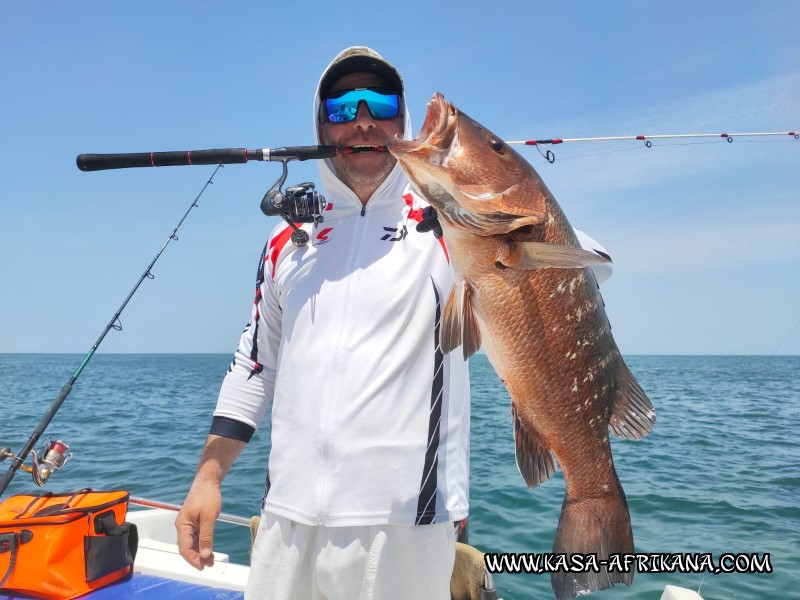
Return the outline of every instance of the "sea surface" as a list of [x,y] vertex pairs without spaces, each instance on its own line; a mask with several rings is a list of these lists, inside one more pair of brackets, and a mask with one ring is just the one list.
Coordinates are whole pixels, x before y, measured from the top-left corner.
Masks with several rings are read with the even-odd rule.
[[[599,599],[659,599],[665,584],[697,589],[706,600],[800,597],[800,356],[630,356],[625,358],[659,413],[656,427],[644,441],[612,441],[616,468],[628,498],[637,553],[710,553],[716,558],[725,553],[768,553],[772,574],[636,573],[631,588],[618,587],[588,596]],[[188,490],[208,428],[217,392],[231,357],[227,355],[95,355],[45,434],[68,442],[75,456],[45,487],[57,493],[87,486],[97,489],[128,489],[132,495],[180,504]],[[535,489],[526,488],[515,465],[508,395],[483,354],[471,358],[472,412],[470,543],[486,552],[545,553],[551,549],[564,492],[561,473]],[[0,354],[0,446],[20,450],[60,389],[80,365],[83,355]],[[223,485],[224,511],[248,517],[258,513],[269,448],[269,429],[263,426],[246,449]],[[506,600],[552,598],[548,574],[501,574],[494,576],[500,596]],[[242,527],[219,525],[215,547],[230,554],[233,560],[246,563],[250,533]],[[27,474],[19,472],[3,496],[37,490]],[[9,467],[0,462],[0,474]]]

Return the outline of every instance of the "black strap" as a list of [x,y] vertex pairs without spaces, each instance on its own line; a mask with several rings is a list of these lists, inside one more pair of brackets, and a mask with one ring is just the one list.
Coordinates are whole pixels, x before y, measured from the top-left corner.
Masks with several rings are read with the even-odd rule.
[[34,534],[29,530],[22,530],[20,533],[12,532],[0,534],[0,554],[7,552],[11,553],[9,564],[6,572],[0,581],[0,588],[1,590],[13,572],[15,567],[17,556],[17,550],[19,546],[30,541]]
[[95,534],[116,535],[120,535],[126,531],[125,525],[118,525],[113,511],[108,511],[96,516],[94,522]]

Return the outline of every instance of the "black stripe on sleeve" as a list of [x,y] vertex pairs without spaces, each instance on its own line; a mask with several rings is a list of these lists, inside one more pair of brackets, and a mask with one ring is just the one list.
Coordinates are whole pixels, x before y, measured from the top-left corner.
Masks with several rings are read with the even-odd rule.
[[216,435],[241,441],[249,442],[256,429],[247,424],[230,418],[218,416],[214,416],[212,422],[209,434]]

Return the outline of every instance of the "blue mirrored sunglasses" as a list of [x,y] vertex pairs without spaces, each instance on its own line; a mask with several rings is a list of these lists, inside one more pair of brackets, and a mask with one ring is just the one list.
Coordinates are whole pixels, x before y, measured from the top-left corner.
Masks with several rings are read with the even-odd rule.
[[364,102],[371,116],[376,120],[396,118],[399,114],[400,103],[398,94],[391,90],[378,88],[360,88],[341,91],[328,96],[325,100],[325,115],[328,122],[335,123],[346,123],[355,121],[360,103]]

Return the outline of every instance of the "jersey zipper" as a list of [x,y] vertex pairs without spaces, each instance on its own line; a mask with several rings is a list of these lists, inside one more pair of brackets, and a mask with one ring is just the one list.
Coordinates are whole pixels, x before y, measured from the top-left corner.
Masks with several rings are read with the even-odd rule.
[[331,423],[334,403],[337,396],[337,374],[341,371],[339,367],[340,361],[343,360],[342,352],[344,325],[348,318],[348,311],[350,306],[355,266],[360,255],[366,211],[366,205],[362,205],[360,216],[356,221],[352,236],[352,246],[348,260],[347,279],[344,296],[344,304],[337,334],[333,357],[333,374],[331,381],[321,435],[321,452],[322,468],[321,483],[318,498],[318,522],[322,525],[327,526],[327,512],[326,508],[329,473],[329,465],[331,458],[329,448]]

